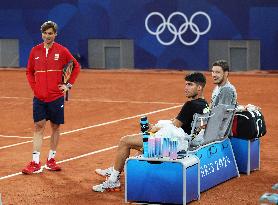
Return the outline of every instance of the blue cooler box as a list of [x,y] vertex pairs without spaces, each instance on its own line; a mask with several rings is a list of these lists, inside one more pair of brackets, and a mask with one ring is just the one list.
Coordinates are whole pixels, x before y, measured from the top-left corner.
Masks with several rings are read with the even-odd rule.
[[239,172],[248,174],[249,175],[251,171],[258,170],[260,169],[260,139],[256,138],[258,139],[249,140],[231,137],[231,141],[235,157],[239,171]]
[[200,198],[200,168],[199,159],[194,155],[187,155],[183,159],[171,160],[167,158],[145,158],[141,156],[128,158],[125,165],[125,198],[126,202],[155,203],[185,204],[189,202]]

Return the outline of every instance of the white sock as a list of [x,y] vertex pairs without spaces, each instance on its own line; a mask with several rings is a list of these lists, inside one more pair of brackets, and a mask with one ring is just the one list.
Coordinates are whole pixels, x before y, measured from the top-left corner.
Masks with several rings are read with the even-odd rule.
[[114,169],[114,166],[112,169],[112,172],[109,178],[107,179],[112,182],[116,182],[119,178],[120,172]]
[[50,160],[50,159],[55,157],[56,153],[56,151],[50,150],[49,153],[48,160]]
[[40,152],[36,151],[35,151],[33,153],[33,160],[37,165],[39,163],[40,159]]

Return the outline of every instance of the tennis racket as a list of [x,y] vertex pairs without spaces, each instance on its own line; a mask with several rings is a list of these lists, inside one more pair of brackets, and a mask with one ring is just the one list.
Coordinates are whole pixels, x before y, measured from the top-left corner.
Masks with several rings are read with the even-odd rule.
[[[62,82],[63,84],[67,85],[74,67],[74,65],[73,60],[71,60],[63,67]],[[65,96],[65,100],[68,101],[69,96],[69,92],[67,89]]]

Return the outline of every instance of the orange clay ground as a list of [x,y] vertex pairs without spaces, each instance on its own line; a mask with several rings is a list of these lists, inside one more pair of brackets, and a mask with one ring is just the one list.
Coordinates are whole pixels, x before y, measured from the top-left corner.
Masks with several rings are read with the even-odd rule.
[[[54,173],[45,170],[42,174],[28,176],[20,174],[22,168],[31,160],[33,123],[32,118],[32,93],[27,82],[24,70],[2,69],[0,73],[0,169],[0,191],[4,205],[68,204],[73,205],[86,204],[124,204],[124,177],[122,177],[122,191],[115,193],[96,193],[91,191],[91,186],[102,182],[102,178],[94,174],[95,168],[105,168],[112,165],[115,154],[117,150],[116,146],[121,136],[139,132],[139,115],[154,111],[159,111],[148,116],[150,121],[154,123],[160,119],[170,119],[176,116],[180,108],[175,106],[183,104],[186,100],[184,93],[184,76],[186,71],[104,71],[82,70],[79,77],[70,94],[70,101],[65,104],[65,116],[66,122],[61,129],[62,134],[56,159],[61,162],[62,171]],[[261,170],[252,172],[249,176],[242,174],[239,178],[235,178],[217,186],[201,194],[201,200],[191,203],[192,205],[199,204],[205,205],[216,204],[259,204],[258,199],[264,192],[274,192],[270,187],[278,181],[278,91],[278,74],[260,73],[231,73],[229,79],[237,88],[239,104],[245,105],[250,103],[261,107],[267,124],[267,134],[261,140]],[[213,86],[210,74],[206,73],[207,83],[205,94],[206,99],[209,100]],[[44,139],[41,157],[43,163],[45,163],[49,148],[49,139]],[[50,135],[49,123],[44,135]]]

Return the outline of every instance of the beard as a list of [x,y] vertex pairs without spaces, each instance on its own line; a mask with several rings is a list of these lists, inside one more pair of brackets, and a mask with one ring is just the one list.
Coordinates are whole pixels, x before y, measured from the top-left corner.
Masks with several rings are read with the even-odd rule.
[[197,91],[196,93],[191,93],[193,94],[186,96],[189,98],[193,98],[193,99],[198,95]]
[[215,80],[214,79],[214,84],[219,85],[223,83],[224,79],[224,77],[220,78],[219,78]]

